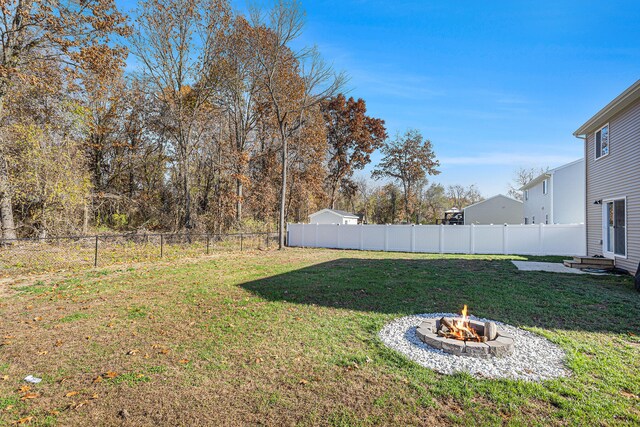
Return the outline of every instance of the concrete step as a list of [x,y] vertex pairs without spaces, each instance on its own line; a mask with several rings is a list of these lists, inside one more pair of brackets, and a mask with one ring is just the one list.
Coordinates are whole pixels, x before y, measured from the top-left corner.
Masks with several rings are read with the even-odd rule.
[[614,265],[614,260],[607,258],[585,257],[574,257],[572,262],[576,263],[585,264],[593,264],[609,266],[613,267]]
[[572,260],[564,260],[563,263],[566,267],[572,268],[583,269],[593,269],[612,270],[614,267],[614,265],[600,264],[581,262],[575,262]]

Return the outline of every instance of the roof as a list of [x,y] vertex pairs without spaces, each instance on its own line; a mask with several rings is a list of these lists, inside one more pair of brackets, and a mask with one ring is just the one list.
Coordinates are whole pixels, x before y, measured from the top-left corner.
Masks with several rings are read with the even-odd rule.
[[598,112],[572,134],[577,137],[586,135],[597,129],[612,117],[621,111],[632,103],[640,98],[640,80],[638,80]]
[[309,215],[311,217],[315,216],[321,213],[328,212],[347,218],[353,218],[357,219],[361,218],[359,216],[346,211],[326,208]]
[[481,201],[475,203],[464,208],[463,207],[463,211],[474,206],[482,204],[491,200],[499,197],[513,201],[519,203],[524,203],[521,201],[501,194],[496,195]]
[[540,183],[546,179],[550,177],[557,171],[584,161],[585,159],[581,158],[571,162],[549,170],[543,173],[530,181],[526,184],[522,186],[519,190],[525,190],[531,188]]

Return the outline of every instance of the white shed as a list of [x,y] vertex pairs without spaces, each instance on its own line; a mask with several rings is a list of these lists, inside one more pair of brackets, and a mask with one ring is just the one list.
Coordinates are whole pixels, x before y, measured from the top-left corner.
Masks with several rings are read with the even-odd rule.
[[491,224],[521,224],[524,210],[523,203],[524,202],[499,194],[485,200],[471,205],[464,208],[464,225],[477,224],[482,224],[486,225]]
[[314,213],[309,216],[311,224],[357,224],[359,217],[351,213],[344,211],[332,209],[323,209],[319,211]]

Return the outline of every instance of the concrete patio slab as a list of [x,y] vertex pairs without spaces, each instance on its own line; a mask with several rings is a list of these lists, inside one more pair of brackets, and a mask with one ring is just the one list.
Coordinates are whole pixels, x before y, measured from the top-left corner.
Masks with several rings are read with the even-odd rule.
[[522,261],[511,261],[519,270],[524,271],[542,271],[559,273],[582,274],[603,274],[601,273],[590,273],[577,269],[567,267],[560,263],[544,262]]

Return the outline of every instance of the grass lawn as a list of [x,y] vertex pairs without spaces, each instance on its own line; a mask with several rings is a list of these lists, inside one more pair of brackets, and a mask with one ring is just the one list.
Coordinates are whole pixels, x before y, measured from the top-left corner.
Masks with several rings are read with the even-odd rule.
[[[158,263],[30,278],[0,289],[0,426],[20,421],[34,425],[321,425],[344,426],[393,425],[640,425],[640,294],[634,291],[631,277],[576,275],[518,271],[508,260],[527,257],[442,255],[291,249],[284,252],[270,251],[219,254],[196,260]],[[444,376],[414,364],[381,344],[376,334],[390,319],[414,313],[458,311],[466,303],[474,315],[500,320],[543,335],[566,350],[572,377],[539,383],[504,380],[480,380],[464,374]],[[28,387],[22,379],[29,374],[44,378],[40,384]]]

